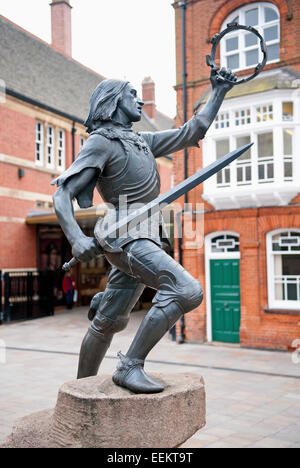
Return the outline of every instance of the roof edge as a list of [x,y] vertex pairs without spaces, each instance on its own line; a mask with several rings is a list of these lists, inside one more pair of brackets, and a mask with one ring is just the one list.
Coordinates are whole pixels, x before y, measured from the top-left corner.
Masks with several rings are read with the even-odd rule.
[[73,57],[69,55],[64,53],[60,50],[55,47],[51,44],[32,33],[11,20],[3,15],[0,14],[0,18],[9,23],[13,26],[17,28],[24,33],[28,35],[32,38],[40,42],[50,48],[57,53],[71,60],[82,67],[98,76],[99,76],[100,79],[106,79],[106,77],[100,74],[94,70],[78,61]]

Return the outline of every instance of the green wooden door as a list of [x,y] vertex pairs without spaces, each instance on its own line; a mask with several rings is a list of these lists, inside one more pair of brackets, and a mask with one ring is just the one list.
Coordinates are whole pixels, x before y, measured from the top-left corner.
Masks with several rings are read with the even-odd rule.
[[212,305],[212,337],[213,341],[217,341],[235,343],[239,343],[240,315],[240,289],[239,266],[239,260],[227,260],[210,260],[211,299]]

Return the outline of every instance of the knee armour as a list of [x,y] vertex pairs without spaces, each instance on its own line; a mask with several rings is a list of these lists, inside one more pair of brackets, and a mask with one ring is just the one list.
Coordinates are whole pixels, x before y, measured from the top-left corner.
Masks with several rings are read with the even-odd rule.
[[116,320],[112,320],[109,318],[103,315],[98,312],[95,317],[90,327],[90,331],[95,335],[107,336],[108,337],[112,335],[125,329],[129,320],[129,317],[119,316]]
[[187,297],[184,298],[186,312],[188,312],[200,306],[203,300],[204,293],[201,285],[198,281],[194,279],[188,287],[188,292]]
[[156,307],[164,308],[174,301],[180,308],[182,315],[198,307],[202,303],[203,297],[203,290],[201,284],[187,272],[184,269],[184,275],[179,281],[172,273],[168,272],[161,276],[162,283],[155,296],[153,302]]
[[90,328],[92,332],[103,335],[104,334],[113,334],[121,331],[126,328],[130,315],[130,313],[137,301],[144,287],[145,286],[141,285],[131,289],[119,288],[107,288],[105,292],[102,296],[99,302],[97,311]]

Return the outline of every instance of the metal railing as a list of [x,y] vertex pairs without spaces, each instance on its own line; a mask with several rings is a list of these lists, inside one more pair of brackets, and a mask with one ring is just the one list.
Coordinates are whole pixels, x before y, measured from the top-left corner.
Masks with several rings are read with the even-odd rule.
[[1,296],[2,320],[8,322],[15,320],[24,320],[42,317],[54,314],[54,275],[50,272],[30,272],[26,271],[22,272],[7,272],[2,275],[2,292]]

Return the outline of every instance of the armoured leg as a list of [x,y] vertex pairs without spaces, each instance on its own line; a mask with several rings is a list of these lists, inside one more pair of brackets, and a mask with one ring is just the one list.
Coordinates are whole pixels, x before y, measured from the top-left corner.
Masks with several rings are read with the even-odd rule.
[[85,337],[82,343],[79,360],[78,373],[77,378],[82,378],[98,374],[97,373],[100,365],[111,343],[114,334],[124,329],[128,322],[130,313],[141,294],[145,286],[123,273],[114,268],[111,273],[107,287],[100,301],[95,299],[92,305],[98,304],[97,312]]
[[204,298],[200,283],[196,280],[174,260],[150,241],[138,240],[126,247],[125,252],[129,257],[128,263],[132,274],[151,287],[158,290],[153,302],[154,304],[144,319],[126,355],[120,355],[120,362],[113,377],[114,382],[131,390],[136,393],[152,393],[162,391],[163,386],[146,375],[143,369],[144,360],[150,351],[163,336],[176,322],[182,315],[199,306]]

